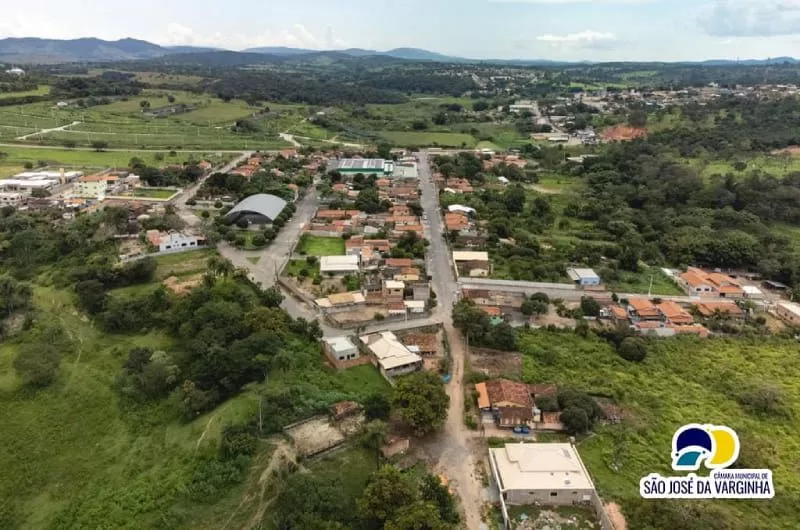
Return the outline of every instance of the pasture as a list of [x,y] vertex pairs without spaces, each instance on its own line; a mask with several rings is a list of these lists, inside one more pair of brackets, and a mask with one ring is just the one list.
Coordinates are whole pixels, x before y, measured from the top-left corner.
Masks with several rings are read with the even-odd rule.
[[[621,504],[631,529],[647,526],[630,517],[639,504],[639,479],[653,472],[672,474],[670,466],[671,437],[678,426],[693,422],[726,425],[738,432],[742,445],[737,467],[772,469],[777,494],[773,502],[709,501],[702,508],[715,511],[724,506],[718,528],[792,528],[796,526],[795,514],[784,507],[797,504],[800,479],[795,471],[800,463],[800,424],[792,420],[800,409],[800,360],[796,354],[797,342],[772,338],[701,339],[686,337],[650,341],[649,353],[642,363],[624,361],[608,343],[592,335],[585,340],[571,332],[530,331],[521,334],[519,346],[524,355],[523,378],[528,383],[552,382],[560,386],[614,398],[630,418],[620,424],[597,427],[595,435],[578,443],[578,449],[602,497]],[[750,405],[747,397],[765,389],[774,389],[774,400],[763,410]]]
[[446,147],[474,147],[476,144],[476,139],[472,136],[467,134],[443,132],[391,131],[382,131],[377,134],[398,146],[413,146],[428,145]]

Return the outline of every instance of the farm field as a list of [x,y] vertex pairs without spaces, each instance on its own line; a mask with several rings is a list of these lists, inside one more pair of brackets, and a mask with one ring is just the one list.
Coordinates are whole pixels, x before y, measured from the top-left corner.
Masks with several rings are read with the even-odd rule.
[[41,162],[47,165],[84,168],[127,167],[131,158],[137,157],[143,160],[147,165],[156,166],[173,163],[179,164],[191,160],[201,160],[205,159],[216,164],[224,163],[232,157],[228,153],[220,156],[213,152],[205,153],[177,153],[172,157],[166,152],[160,152],[164,160],[156,160],[157,151],[114,151],[100,152],[85,150],[79,150],[52,148],[41,149],[28,147],[5,146],[0,148],[0,152],[6,153],[6,157],[0,160],[0,175],[7,173],[7,176],[23,170],[22,166],[27,162],[37,165]]
[[756,157],[740,160],[748,166],[742,170],[737,170],[734,166],[737,160],[715,160],[689,159],[688,162],[694,167],[700,171],[703,176],[707,178],[713,175],[725,175],[729,173],[742,177],[746,177],[752,170],[760,171],[777,177],[781,177],[788,173],[800,171],[800,158],[794,157],[787,155],[761,155]]
[[474,147],[476,143],[476,139],[472,136],[467,134],[443,132],[418,132],[396,131],[382,131],[377,134],[396,145],[403,146],[432,145],[446,147]]
[[50,87],[47,85],[40,85],[37,89],[33,90],[14,92],[0,92],[0,100],[9,98],[31,96],[42,96],[50,94]]
[[343,239],[339,238],[315,236],[304,234],[298,244],[297,249],[298,253],[313,256],[345,255],[345,243]]
[[[772,468],[776,491],[774,502],[708,501],[698,508],[711,519],[718,519],[717,528],[794,528],[797,524],[791,507],[797,504],[800,480],[794,471],[800,463],[800,424],[791,419],[800,407],[800,360],[795,353],[797,343],[788,340],[757,338],[724,339],[716,338],[704,340],[686,337],[652,341],[647,358],[641,363],[631,363],[618,356],[608,343],[594,336],[584,340],[573,333],[530,331],[520,335],[520,348],[524,355],[524,379],[530,383],[549,382],[595,394],[613,397],[632,420],[598,428],[596,435],[578,443],[578,449],[604,499],[621,503],[631,529],[646,526],[635,519],[635,512],[642,507],[638,486],[640,478],[652,472],[670,474],[671,436],[680,425],[693,422],[727,425],[739,433],[743,448],[738,461],[740,468]],[[777,397],[766,412],[757,413],[743,405],[748,396],[767,388],[775,390]]]

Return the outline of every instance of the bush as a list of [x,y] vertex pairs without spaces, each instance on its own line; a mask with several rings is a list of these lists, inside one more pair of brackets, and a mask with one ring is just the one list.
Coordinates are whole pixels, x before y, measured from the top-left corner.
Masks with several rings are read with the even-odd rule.
[[746,409],[757,415],[780,417],[788,417],[792,415],[787,407],[783,393],[779,388],[771,386],[762,386],[745,391],[737,397],[738,402]]
[[596,317],[600,314],[600,304],[594,298],[587,296],[581,296],[580,306],[581,310],[584,315]]
[[627,337],[619,344],[618,352],[621,357],[629,361],[636,362],[640,362],[644,360],[647,354],[647,343],[644,338],[636,337]]
[[588,431],[589,427],[589,419],[585,410],[577,406],[570,406],[561,413],[560,420],[567,432],[572,435],[582,434]]
[[257,234],[255,235],[254,235],[251,241],[253,246],[257,248],[261,248],[265,246],[266,246],[267,242],[266,238],[261,234]]
[[197,201],[193,198],[191,198],[187,200],[186,204],[190,206],[193,206],[197,204]]
[[543,396],[536,399],[535,403],[537,408],[544,412],[555,412],[559,410],[558,400],[553,396]]
[[13,362],[14,369],[26,385],[37,387],[44,387],[49,385],[57,379],[59,365],[61,360],[61,355],[55,347],[46,344],[32,343],[25,343],[20,346],[19,351]]
[[381,313],[377,313],[377,311],[374,315],[374,320],[379,321],[381,321],[385,319],[387,317]]

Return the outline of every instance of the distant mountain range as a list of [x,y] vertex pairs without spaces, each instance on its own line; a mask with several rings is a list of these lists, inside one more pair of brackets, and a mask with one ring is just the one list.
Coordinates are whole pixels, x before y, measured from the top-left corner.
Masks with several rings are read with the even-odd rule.
[[[380,57],[411,61],[423,61],[449,63],[482,63],[525,66],[564,65],[581,63],[563,61],[514,59],[494,60],[480,60],[446,55],[417,48],[397,48],[386,51],[380,51],[355,48],[340,50],[317,50],[283,47],[260,47],[247,49],[240,52],[207,47],[181,46],[166,47],[145,41],[129,38],[113,41],[91,38],[64,40],[32,38],[0,38],[0,62],[14,64],[85,62],[109,62],[154,59],[181,54],[197,54],[207,61],[211,55],[212,61],[221,64],[245,64],[252,59],[260,63],[269,61],[270,56],[281,62],[291,58],[300,59],[312,59],[324,56],[336,58],[349,57]],[[765,60],[713,60],[682,63],[713,66],[781,64],[786,63],[799,64],[800,60],[790,57],[779,57]],[[214,54],[220,54],[214,61]]]

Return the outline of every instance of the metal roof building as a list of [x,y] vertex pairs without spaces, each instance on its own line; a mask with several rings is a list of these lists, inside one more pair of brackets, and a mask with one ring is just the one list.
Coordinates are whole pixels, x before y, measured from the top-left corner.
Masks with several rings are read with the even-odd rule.
[[233,222],[237,222],[240,219],[244,218],[256,224],[263,224],[270,223],[276,219],[287,205],[287,202],[283,199],[274,195],[268,194],[255,194],[244,199],[232,208],[225,216]]

